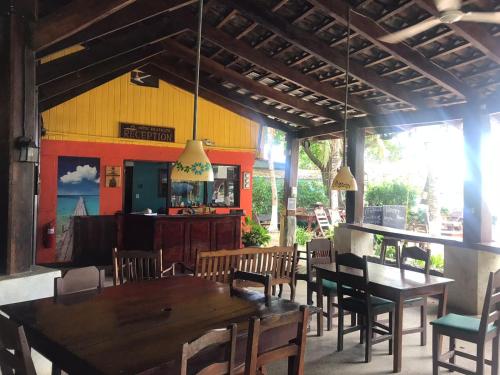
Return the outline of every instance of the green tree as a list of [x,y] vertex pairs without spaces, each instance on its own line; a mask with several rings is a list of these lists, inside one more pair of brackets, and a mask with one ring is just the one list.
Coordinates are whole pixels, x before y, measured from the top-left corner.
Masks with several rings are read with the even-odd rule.
[[365,138],[365,154],[369,159],[380,161],[384,160],[395,161],[401,159],[402,147],[400,143],[393,138],[388,138],[387,136],[375,134],[376,135],[367,135]]
[[365,199],[368,206],[397,205],[402,205],[406,206],[408,211],[416,205],[417,192],[416,188],[407,184],[397,181],[386,181],[381,184],[375,185],[369,185],[365,194]]

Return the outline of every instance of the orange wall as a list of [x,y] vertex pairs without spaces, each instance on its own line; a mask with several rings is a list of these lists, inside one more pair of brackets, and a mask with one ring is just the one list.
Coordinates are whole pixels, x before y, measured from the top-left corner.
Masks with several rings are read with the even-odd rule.
[[[123,180],[120,188],[106,188],[104,184],[105,167],[115,165],[123,166],[125,160],[158,161],[176,161],[183,148],[173,147],[118,144],[97,142],[61,141],[49,140],[43,140],[41,147],[41,184],[38,229],[37,263],[55,262],[55,248],[49,249],[43,247],[41,233],[45,225],[56,218],[57,200],[57,172],[58,156],[95,157],[100,159],[100,214],[105,215],[113,214],[122,209],[123,201]],[[240,165],[240,173],[247,172],[252,173],[255,155],[253,151],[234,151],[207,149],[207,155],[213,164],[223,164]],[[244,209],[247,215],[251,215],[252,203],[252,189],[242,190],[240,192],[240,208]],[[229,209],[217,209],[217,213],[226,213]]]

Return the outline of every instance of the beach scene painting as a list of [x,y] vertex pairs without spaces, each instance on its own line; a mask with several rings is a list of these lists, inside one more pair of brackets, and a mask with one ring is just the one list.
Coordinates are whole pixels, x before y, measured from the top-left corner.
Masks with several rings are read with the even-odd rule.
[[99,211],[100,159],[96,158],[68,157],[58,157],[58,182],[57,205],[57,217],[56,238],[57,242],[56,255],[57,262],[66,262],[72,260],[73,244],[73,228],[75,216],[98,215]]

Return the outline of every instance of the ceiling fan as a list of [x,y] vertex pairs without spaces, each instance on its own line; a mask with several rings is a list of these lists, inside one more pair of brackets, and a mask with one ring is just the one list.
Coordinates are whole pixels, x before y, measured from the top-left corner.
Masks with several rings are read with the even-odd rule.
[[438,17],[432,17],[408,28],[389,34],[380,38],[381,41],[388,43],[398,43],[434,27],[441,24],[452,24],[460,21],[469,22],[492,23],[500,24],[500,12],[465,12],[461,11],[462,0],[434,0],[436,7],[440,13]]

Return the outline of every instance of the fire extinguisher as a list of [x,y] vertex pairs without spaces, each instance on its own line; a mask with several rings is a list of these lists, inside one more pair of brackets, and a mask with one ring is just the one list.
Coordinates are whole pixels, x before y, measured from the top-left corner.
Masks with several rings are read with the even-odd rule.
[[48,222],[45,226],[43,233],[43,243],[45,248],[54,248],[55,246],[56,238],[55,231],[55,226],[54,221]]

